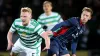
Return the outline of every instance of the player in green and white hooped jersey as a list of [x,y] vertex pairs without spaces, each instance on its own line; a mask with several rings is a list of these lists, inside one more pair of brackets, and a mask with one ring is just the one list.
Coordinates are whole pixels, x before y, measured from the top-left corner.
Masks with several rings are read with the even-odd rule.
[[43,7],[44,13],[40,15],[37,21],[42,25],[42,27],[46,26],[48,28],[45,30],[50,30],[58,23],[62,22],[63,20],[59,14],[55,12],[52,12],[52,3],[50,1],[46,1],[43,3]]
[[[42,50],[49,49],[50,44],[50,40],[47,34],[42,28],[41,26],[36,20],[32,19],[31,20],[32,14],[32,10],[30,8],[26,7],[23,8],[21,8],[21,11],[20,18],[16,19],[13,23],[9,31],[8,32],[7,36],[8,44],[7,50],[9,50],[12,46],[12,52],[11,50],[10,56],[14,56],[14,54],[22,52],[25,52],[26,54],[26,56],[40,56],[41,50],[41,46],[42,38],[41,38],[42,36],[45,40],[46,47]],[[17,31],[20,36],[20,37],[13,46],[12,40],[12,36],[15,31]]]

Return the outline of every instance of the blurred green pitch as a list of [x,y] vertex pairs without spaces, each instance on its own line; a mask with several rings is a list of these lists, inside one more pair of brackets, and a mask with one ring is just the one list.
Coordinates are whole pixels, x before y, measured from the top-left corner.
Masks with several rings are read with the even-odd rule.
[[[76,55],[79,56],[88,56],[88,51],[77,51]],[[0,56],[9,56],[9,52],[0,52]],[[41,55],[42,56],[46,56],[46,52],[42,52]]]

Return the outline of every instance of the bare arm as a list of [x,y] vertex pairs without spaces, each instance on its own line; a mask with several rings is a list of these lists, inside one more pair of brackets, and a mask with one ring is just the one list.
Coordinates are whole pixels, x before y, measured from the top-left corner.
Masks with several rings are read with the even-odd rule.
[[9,31],[7,35],[8,44],[10,42],[12,42],[12,35],[13,33]]
[[50,38],[48,36],[47,32],[43,32],[41,35],[44,39],[45,41],[45,43],[46,47],[42,50],[49,49],[50,49]]
[[13,44],[12,41],[12,37],[13,33],[9,31],[7,35],[8,45],[7,50],[9,50]]
[[8,43],[7,50],[11,50],[10,49],[13,45],[12,40],[12,36],[15,31],[16,31],[15,22],[16,21],[14,21],[8,32],[7,37]]

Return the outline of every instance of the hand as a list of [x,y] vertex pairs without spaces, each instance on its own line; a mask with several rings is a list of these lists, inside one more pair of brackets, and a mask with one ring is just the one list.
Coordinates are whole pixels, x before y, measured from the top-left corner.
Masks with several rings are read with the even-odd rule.
[[50,49],[50,47],[43,47],[45,48],[41,51],[44,51]]
[[11,42],[9,42],[7,48],[7,50],[10,50],[13,45],[13,43]]
[[72,56],[76,56],[76,54],[72,54]]

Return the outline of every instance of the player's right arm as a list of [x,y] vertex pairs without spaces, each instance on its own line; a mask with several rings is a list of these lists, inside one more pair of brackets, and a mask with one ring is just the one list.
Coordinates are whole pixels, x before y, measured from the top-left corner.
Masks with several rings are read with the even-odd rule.
[[15,23],[14,21],[11,27],[8,32],[7,37],[8,43],[7,50],[10,50],[13,45],[12,40],[12,36],[15,31],[16,31],[15,27],[16,29],[15,24]]
[[[50,30],[52,31],[45,31],[49,34],[47,35],[56,35],[56,37],[58,33],[56,32],[59,30],[61,30],[61,27],[70,27],[76,25],[76,19],[73,17],[69,19],[57,24]],[[63,28],[63,30],[64,30],[64,29]],[[65,28],[65,30],[66,30],[66,29]]]
[[8,43],[7,50],[10,50],[13,45],[12,41],[12,37],[13,33],[9,31],[7,35],[7,36]]

